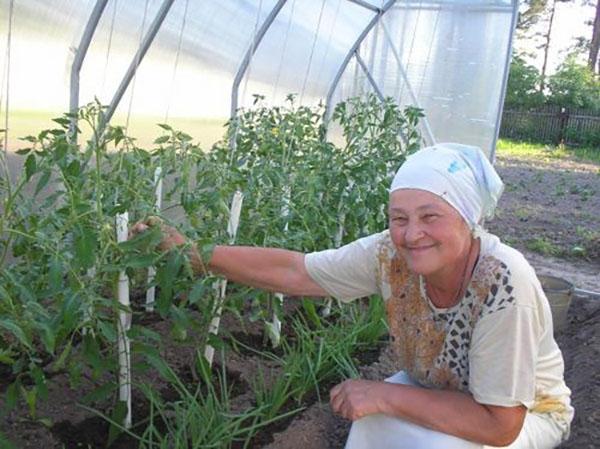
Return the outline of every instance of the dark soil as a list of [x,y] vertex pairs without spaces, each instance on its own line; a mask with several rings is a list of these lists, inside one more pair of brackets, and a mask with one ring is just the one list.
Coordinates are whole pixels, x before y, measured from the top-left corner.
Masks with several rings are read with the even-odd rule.
[[[507,186],[496,218],[487,225],[489,229],[524,253],[539,273],[555,275],[567,279],[580,289],[600,292],[600,227],[598,220],[600,209],[600,165],[550,158],[534,159],[504,157],[501,152],[498,156],[497,167]],[[104,448],[109,427],[103,419],[76,404],[99,383],[85,378],[77,387],[70,386],[67,375],[58,374],[49,385],[49,399],[38,406],[38,421],[29,418],[24,404],[0,420],[0,431],[21,449],[55,449]],[[562,445],[561,449],[584,449],[597,447],[600,439],[600,298],[593,299],[581,293],[573,297],[566,328],[557,335],[557,340],[564,353],[567,385],[572,389],[576,414],[570,440]],[[305,400],[306,409],[298,415],[268,427],[252,444],[251,448],[288,449],[338,449],[343,447],[350,423],[333,415],[327,403],[319,403],[314,393]],[[250,387],[254,376],[261,372],[271,376],[277,375],[276,368],[252,351],[242,349],[237,352],[229,349],[217,357],[217,363],[224,363],[227,380],[234,393],[233,406],[241,411],[251,403]],[[194,385],[197,379],[191,368],[196,352],[196,347],[169,340],[169,325],[155,314],[136,319],[165,337],[164,357],[187,385]],[[228,315],[221,321],[229,340],[228,346],[241,348],[240,342],[252,347],[264,347],[261,324],[247,322],[242,326],[236,318]],[[361,376],[371,379],[382,379],[395,372],[386,347],[361,352],[357,357],[362,366]],[[177,393],[155,373],[147,372],[142,380],[152,383],[166,399],[174,398]],[[113,448],[135,448],[137,444],[128,437],[119,437]],[[139,405],[134,411],[134,419],[147,413],[147,405],[137,392]],[[286,313],[293,313],[298,302],[286,301]],[[321,397],[326,401],[329,384],[321,387]],[[0,377],[10,376],[10,372],[0,366]],[[108,404],[94,404],[101,409],[108,410]],[[0,438],[0,449],[4,448]]]

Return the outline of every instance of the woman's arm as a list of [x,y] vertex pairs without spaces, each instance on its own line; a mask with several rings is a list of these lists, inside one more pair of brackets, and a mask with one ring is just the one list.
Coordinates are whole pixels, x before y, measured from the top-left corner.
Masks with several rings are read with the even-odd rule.
[[[216,246],[207,264],[202,258],[196,246],[192,244],[189,251],[190,260],[195,273],[199,275],[205,274],[209,270],[220,274],[233,281],[260,288],[295,296],[314,296],[323,297],[330,295],[311,279],[305,267],[303,253],[281,249],[233,246]],[[173,227],[165,225],[160,219],[153,217],[144,222],[137,223],[130,230],[131,236],[145,231],[152,226],[160,226],[163,237],[161,242],[158,246],[159,250],[165,251],[189,243],[186,238]]]
[[251,286],[295,296],[307,296],[324,297],[330,295],[311,279],[305,267],[303,253],[287,250],[271,248],[263,248],[236,246],[216,246],[208,265],[210,270],[222,275],[233,281]]
[[479,404],[468,394],[455,391],[429,389],[407,385],[361,380],[348,380],[331,389],[331,404],[333,411],[348,419],[355,420],[371,414],[380,413],[397,417],[434,430],[486,445],[497,446],[505,446],[511,444],[520,433],[526,413],[525,406],[505,407]]

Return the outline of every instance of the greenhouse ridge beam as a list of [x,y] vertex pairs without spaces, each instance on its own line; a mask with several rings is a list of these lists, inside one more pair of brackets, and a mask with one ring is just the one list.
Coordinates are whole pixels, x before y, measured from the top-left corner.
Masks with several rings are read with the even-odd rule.
[[[412,86],[405,71],[397,48],[391,37],[388,29],[384,21],[382,21],[382,27],[384,32],[384,36],[387,40],[398,66],[398,69],[407,87],[407,90],[413,103],[417,108],[422,109],[416,96],[412,88]],[[433,135],[427,116],[424,114],[422,123],[425,129],[425,133],[429,141],[427,145],[434,145],[436,141]]]
[[287,1],[288,0],[279,0],[273,8],[253,38],[251,46],[247,51],[239,67],[233,82],[231,97],[231,107],[230,114],[231,118],[235,117],[238,104],[238,96],[239,86],[244,75],[249,65],[251,59],[267,31]]
[[100,135],[106,126],[110,121],[118,105],[135,74],[141,62],[154,39],[174,1],[175,0],[165,0],[162,5],[144,38],[115,94],[100,126],[99,131]]
[[506,92],[512,54],[512,48],[517,21],[518,11],[518,0],[513,0],[513,9],[511,27],[511,31],[507,51],[500,97],[498,107],[498,113],[496,121],[496,127],[491,146],[489,159],[493,164],[495,157],[496,145],[500,130],[503,108]]
[[331,112],[331,103],[333,95],[341,77],[345,70],[350,60],[368,34],[381,18],[394,4],[396,0],[388,0],[386,4],[381,8],[376,16],[372,19],[359,36],[356,41],[350,49],[336,74],[328,92],[326,100],[326,106],[325,117],[327,121]]
[[381,12],[381,9],[366,2],[362,0],[346,0],[348,1],[368,9],[378,14]]
[[71,67],[70,84],[70,104],[69,111],[71,114],[71,123],[69,133],[73,142],[76,143],[77,138],[76,131],[76,126],[77,120],[76,116],[79,106],[79,86],[81,68],[86,54],[97,26],[107,4],[109,0],[97,0],[86,26],[79,45],[75,51],[75,57]]

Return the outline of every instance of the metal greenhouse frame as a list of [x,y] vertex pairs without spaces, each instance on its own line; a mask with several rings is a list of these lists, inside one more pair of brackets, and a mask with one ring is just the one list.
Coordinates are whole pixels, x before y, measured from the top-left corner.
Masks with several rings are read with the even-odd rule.
[[[371,12],[373,16],[360,33],[355,41],[349,46],[345,57],[339,66],[327,91],[325,102],[327,118],[333,108],[333,98],[340,81],[350,62],[354,59],[378,97],[383,101],[384,91],[361,56],[360,51],[362,44],[376,26],[381,23],[384,37],[396,62],[398,71],[413,103],[419,107],[420,105],[403,66],[398,49],[392,38],[388,28],[382,19],[394,6],[401,3],[397,0],[387,0],[380,8],[363,0],[339,0],[359,6]],[[105,125],[110,121],[153,41],[165,20],[175,0],[164,0],[131,61],[127,70],[113,95],[105,116]],[[70,73],[70,112],[74,113],[79,108],[80,73],[89,46],[93,39],[96,28],[105,10],[108,0],[97,0],[86,24],[82,37],[76,49]],[[261,45],[262,40],[287,2],[287,0],[278,0],[255,32],[234,76],[231,93],[230,117],[235,116],[239,103],[239,91],[242,80],[247,74],[252,58]],[[501,94],[498,99],[494,133],[490,156],[494,158],[495,141],[498,135],[505,88],[507,82],[512,40],[518,12],[518,1],[511,0],[512,8],[511,26],[509,42],[504,59]],[[431,144],[436,142],[429,119],[423,120],[423,134],[426,143]],[[417,3],[417,7],[424,8],[423,3]]]

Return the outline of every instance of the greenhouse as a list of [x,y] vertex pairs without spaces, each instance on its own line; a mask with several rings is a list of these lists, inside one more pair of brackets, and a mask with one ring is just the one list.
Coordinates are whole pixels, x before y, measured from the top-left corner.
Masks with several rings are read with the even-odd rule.
[[[427,118],[421,123],[426,141],[458,141],[480,146],[490,154],[497,134],[517,6],[517,2],[485,1],[402,2],[390,1],[193,1],[86,1],[3,1],[2,5],[2,35],[11,42],[2,54],[4,100],[9,102],[10,110],[71,111],[96,99],[103,105],[109,105],[108,118],[115,114],[136,130],[138,121],[149,115],[166,121],[184,118],[227,119],[240,107],[252,105],[254,95],[263,95],[270,105],[283,104],[288,94],[296,94],[299,105],[325,104],[329,109],[345,98],[373,92],[381,99],[390,95],[400,106],[413,105],[424,109]],[[12,128],[19,129],[20,116],[8,117]]]
[[[506,409],[526,427],[525,414],[542,413],[566,439],[573,414],[563,377],[564,361],[553,336],[565,335],[567,307],[546,300],[555,287],[566,295],[598,295],[588,277],[579,285],[531,274],[537,314],[525,333],[521,319],[500,319],[518,310],[506,261],[489,262],[482,225],[499,226],[492,214],[504,187],[494,167],[519,6],[514,0],[0,0],[0,410],[0,448],[348,448],[385,447],[360,444],[360,415],[347,410],[352,393],[343,389],[369,382],[390,386],[399,368],[420,389],[457,389],[468,399],[475,430],[464,432],[455,406],[449,429],[429,421],[427,409],[416,417],[399,410],[396,424],[418,423],[427,443],[436,429],[468,449],[520,441],[500,414]],[[547,361],[534,376],[519,364],[512,369],[514,398],[490,400],[474,391],[489,378],[468,372],[504,372],[518,352],[476,349],[481,340],[511,333],[529,350],[527,335],[537,335]],[[595,258],[597,233],[578,229],[568,240],[582,257]],[[594,207],[597,198],[589,184],[576,187],[582,203]],[[399,300],[410,290],[428,305],[410,309]],[[409,341],[412,326],[442,352]],[[419,226],[421,246],[408,244],[413,226]],[[524,400],[519,394],[539,379],[549,379],[527,391],[538,396]],[[413,444],[415,436],[404,436],[406,447],[451,447]],[[434,286],[440,279],[453,278],[451,289]],[[459,307],[468,307],[472,317],[463,322]],[[519,183],[511,178],[504,186],[510,191]],[[511,263],[527,263],[506,252]],[[402,277],[406,292],[393,283]]]

